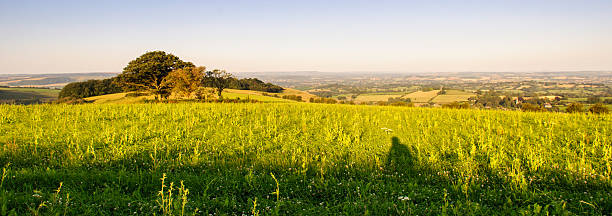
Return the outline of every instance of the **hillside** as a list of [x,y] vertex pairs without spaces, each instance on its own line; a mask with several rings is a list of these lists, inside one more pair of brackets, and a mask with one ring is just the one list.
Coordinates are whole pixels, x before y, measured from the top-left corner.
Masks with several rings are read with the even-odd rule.
[[[297,102],[292,100],[282,99],[281,97],[285,95],[296,95],[303,96],[306,100],[311,97],[317,97],[315,96],[298,90],[292,89],[287,89],[280,93],[269,93],[257,91],[246,90],[227,89],[223,91],[223,97],[229,99],[253,99],[258,101],[267,103],[278,102],[286,102],[288,103]],[[105,104],[110,103],[121,104],[125,104],[142,103],[146,100],[151,100],[155,97],[151,95],[147,96],[141,96],[133,97],[127,96],[127,93],[115,93],[117,94],[112,94],[90,97],[84,99],[95,104]],[[273,95],[279,96],[274,98]]]
[[13,104],[33,104],[44,103],[52,101],[57,99],[60,90],[53,89],[35,88],[29,88],[11,87],[13,88],[0,87],[0,104],[4,103]]
[[150,215],[159,213],[161,208],[171,209],[178,214],[183,211],[200,215],[251,215],[254,211],[266,215],[445,215],[501,215],[546,213],[557,215],[609,215],[612,211],[610,162],[612,158],[612,115],[599,115],[476,110],[314,104],[308,103],[256,103],[234,104],[208,103],[181,103],[175,104],[107,104],[14,106],[0,105],[0,164],[7,168],[3,180],[1,201],[18,215],[26,214],[43,202],[50,208],[43,208],[44,213],[65,212],[69,215]]

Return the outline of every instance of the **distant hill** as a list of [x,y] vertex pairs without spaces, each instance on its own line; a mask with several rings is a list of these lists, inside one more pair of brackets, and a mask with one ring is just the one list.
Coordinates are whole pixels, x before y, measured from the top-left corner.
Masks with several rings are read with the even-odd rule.
[[13,88],[0,87],[0,104],[34,104],[50,102],[57,99],[60,90],[54,89],[35,88],[31,88],[11,87]]
[[69,83],[74,82],[96,79],[103,79],[112,77],[117,75],[117,73],[109,73],[74,73],[52,74],[0,74],[0,86],[13,87],[41,87],[45,88],[60,89]]

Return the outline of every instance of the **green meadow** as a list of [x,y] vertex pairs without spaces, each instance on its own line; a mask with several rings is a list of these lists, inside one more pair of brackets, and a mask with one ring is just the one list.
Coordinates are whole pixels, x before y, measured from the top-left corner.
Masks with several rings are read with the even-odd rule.
[[0,186],[0,215],[322,215],[463,215],[470,214],[493,215],[610,215],[612,211],[612,114],[603,115],[501,111],[289,103],[255,103],[233,104],[211,103],[164,104],[0,105],[0,164],[3,168]]

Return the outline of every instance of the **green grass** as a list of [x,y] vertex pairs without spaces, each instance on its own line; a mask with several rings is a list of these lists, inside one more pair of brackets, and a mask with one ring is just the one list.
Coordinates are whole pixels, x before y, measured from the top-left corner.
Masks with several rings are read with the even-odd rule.
[[234,92],[223,92],[223,97],[229,99],[236,99],[238,98],[243,99],[247,99],[247,98],[256,100],[262,102],[280,102],[291,103],[296,102],[296,101],[279,98],[276,97],[266,96],[255,94],[238,93]]
[[[259,213],[265,215],[440,215],[444,214],[461,215],[565,214],[608,215],[612,213],[611,157],[612,115],[597,115],[550,113],[532,113],[486,110],[460,110],[293,103],[222,104],[183,103],[179,104],[136,104],[0,106],[0,166],[7,168],[0,187],[0,213],[56,215],[147,215],[168,213],[190,215],[228,214],[235,215]],[[182,183],[189,193],[178,191]]]

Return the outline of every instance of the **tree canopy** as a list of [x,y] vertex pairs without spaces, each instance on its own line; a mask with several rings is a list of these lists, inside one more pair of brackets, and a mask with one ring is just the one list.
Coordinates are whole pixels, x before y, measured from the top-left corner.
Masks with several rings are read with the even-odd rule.
[[[195,93],[202,88],[202,84],[204,80],[205,76],[205,72],[206,68],[202,66],[200,67],[194,67],[181,69],[177,69],[169,73],[165,80],[165,85],[171,87],[173,92],[182,97],[191,97]],[[196,95],[197,99],[201,96]]]
[[182,69],[196,66],[190,62],[185,62],[181,60],[176,56],[168,54],[163,51],[154,51],[152,52],[147,52],[136,59],[129,62],[127,66],[123,69],[123,73],[118,76],[118,78],[121,84],[128,87],[136,87],[145,90],[151,90],[156,94],[161,94],[161,91],[166,88],[164,80],[169,73],[176,69]]

